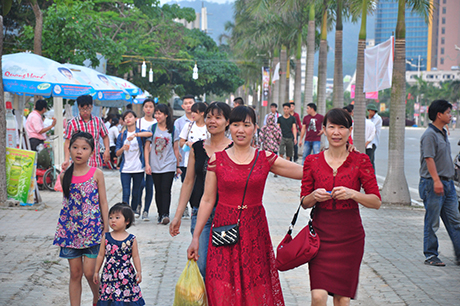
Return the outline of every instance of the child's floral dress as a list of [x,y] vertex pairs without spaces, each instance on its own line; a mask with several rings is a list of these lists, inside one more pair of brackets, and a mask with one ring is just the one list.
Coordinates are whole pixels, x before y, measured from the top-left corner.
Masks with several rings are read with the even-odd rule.
[[97,306],[141,306],[145,304],[140,288],[136,281],[136,276],[134,268],[131,262],[133,245],[135,236],[131,234],[125,239],[121,241],[113,239],[110,233],[105,233],[105,256],[106,260],[101,277],[100,294],[99,300]]

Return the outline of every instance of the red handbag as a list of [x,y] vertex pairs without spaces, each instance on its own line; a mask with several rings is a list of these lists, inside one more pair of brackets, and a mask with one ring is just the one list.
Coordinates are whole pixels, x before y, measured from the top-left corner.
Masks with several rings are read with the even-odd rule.
[[[276,268],[280,271],[286,271],[300,266],[312,260],[318,253],[320,245],[320,240],[312,225],[312,218],[309,222],[293,239],[291,234],[297,219],[301,205],[300,205],[292,220],[287,234],[277,248],[276,263]],[[310,215],[313,216],[313,209]]]

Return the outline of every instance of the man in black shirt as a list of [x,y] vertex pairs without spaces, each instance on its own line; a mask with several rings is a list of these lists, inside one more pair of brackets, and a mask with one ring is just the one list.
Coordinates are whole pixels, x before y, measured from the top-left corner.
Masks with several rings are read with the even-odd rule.
[[291,107],[290,103],[283,103],[283,109],[284,115],[278,118],[278,123],[282,131],[282,138],[280,146],[280,156],[282,159],[286,151],[286,159],[292,161],[294,144],[298,143],[297,142],[297,134],[296,121],[294,117],[290,113]]

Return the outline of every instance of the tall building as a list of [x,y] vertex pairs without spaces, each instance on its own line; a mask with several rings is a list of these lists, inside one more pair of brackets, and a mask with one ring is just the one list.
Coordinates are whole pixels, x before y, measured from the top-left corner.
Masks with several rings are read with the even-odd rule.
[[[417,70],[419,63],[418,61],[420,56],[420,70],[427,70],[428,44],[428,25],[423,17],[406,8],[406,12],[405,16],[406,20],[406,58],[409,63],[406,64],[406,70]],[[398,2],[393,0],[379,0],[377,5],[375,29],[375,44],[379,44],[389,39],[395,31],[396,27],[398,8]]]
[[[424,70],[431,71],[432,69],[443,70],[457,69],[460,64],[460,0],[430,0],[434,8],[433,12],[428,18],[428,23],[424,17],[414,12],[406,7],[406,70],[410,71]],[[375,41],[378,44],[388,39],[395,30],[396,26],[398,6],[397,2],[393,0],[379,0],[376,12]]]

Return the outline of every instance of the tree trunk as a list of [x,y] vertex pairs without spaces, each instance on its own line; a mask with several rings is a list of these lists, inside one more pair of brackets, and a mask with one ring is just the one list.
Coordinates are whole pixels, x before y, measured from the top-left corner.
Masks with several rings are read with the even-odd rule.
[[327,70],[327,6],[324,4],[321,31],[321,37],[319,54],[318,73],[318,94],[317,113],[324,115],[326,112],[326,92]]
[[280,79],[279,98],[280,106],[285,103],[288,102],[286,98],[286,84],[287,78],[286,80],[287,73],[286,75],[287,65],[287,55],[286,46],[282,46],[280,56]]
[[342,0],[338,0],[337,3],[336,22],[335,45],[335,60],[334,73],[333,96],[333,106],[340,108],[344,107],[343,102],[343,50],[342,46],[343,42],[343,35],[342,12]]
[[294,93],[295,111],[299,114],[301,114],[301,57],[302,45],[301,30],[298,36],[296,55],[296,69],[295,76]]
[[406,73],[405,64],[406,51],[405,44],[405,0],[399,0],[398,11],[398,18],[395,36],[395,60],[393,73],[391,97],[390,108],[389,144],[388,153],[388,169],[381,195],[383,204],[411,205],[411,200],[404,171],[405,127],[405,93],[406,89],[405,74]]
[[313,102],[313,80],[314,64],[315,42],[315,7],[312,3],[310,7],[309,17],[307,39],[307,50],[306,69],[305,73],[304,106],[304,112],[305,112],[308,104]]
[[290,55],[290,49],[287,49],[286,69],[286,82],[285,101],[288,102],[290,101],[290,81],[291,73],[290,58],[289,53]]
[[35,16],[35,21],[36,21],[35,25],[34,34],[34,54],[41,55],[42,55],[42,39],[43,19],[43,15],[38,3],[37,0],[30,0],[31,5]]
[[353,143],[360,152],[365,152],[365,125],[366,109],[365,96],[363,92],[364,74],[364,51],[366,46],[366,42],[367,2],[369,0],[363,0],[362,14],[361,19],[361,27],[359,35],[356,76],[355,87],[354,121]]
[[[6,172],[6,111],[4,99],[3,79],[2,74],[3,76],[1,64],[0,67],[0,206],[4,205],[7,199]],[[4,17],[0,16],[0,59],[1,61],[3,50],[3,18]]]

